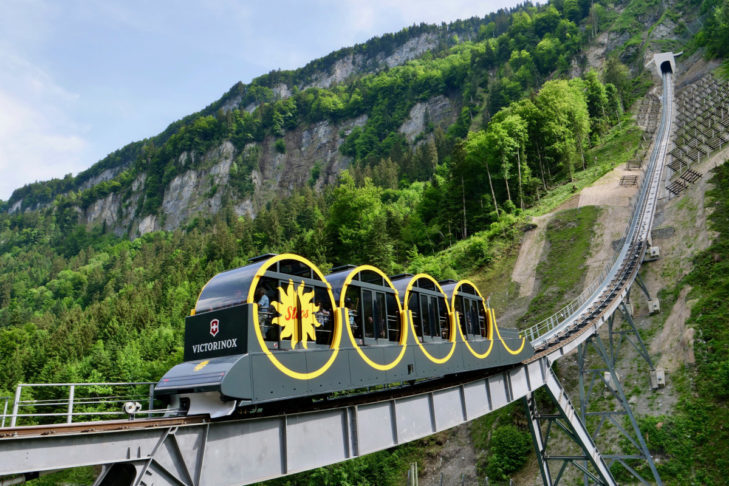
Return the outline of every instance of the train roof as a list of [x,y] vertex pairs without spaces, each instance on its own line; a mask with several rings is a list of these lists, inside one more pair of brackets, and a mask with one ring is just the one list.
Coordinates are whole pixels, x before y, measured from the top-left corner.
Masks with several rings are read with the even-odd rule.
[[195,313],[199,313],[243,303],[255,303],[255,298],[253,290],[258,279],[264,276],[270,276],[281,279],[289,278],[298,281],[302,280],[312,285],[330,288],[329,284],[319,269],[309,260],[294,254],[267,254],[251,259],[252,263],[248,265],[219,273],[209,280],[200,293],[195,308]]

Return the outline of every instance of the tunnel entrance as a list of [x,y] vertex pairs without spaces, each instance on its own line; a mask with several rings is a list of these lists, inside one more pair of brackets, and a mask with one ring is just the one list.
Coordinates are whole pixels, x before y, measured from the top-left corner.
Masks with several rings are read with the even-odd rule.
[[670,61],[663,61],[660,66],[662,74],[663,73],[672,73],[672,69]]

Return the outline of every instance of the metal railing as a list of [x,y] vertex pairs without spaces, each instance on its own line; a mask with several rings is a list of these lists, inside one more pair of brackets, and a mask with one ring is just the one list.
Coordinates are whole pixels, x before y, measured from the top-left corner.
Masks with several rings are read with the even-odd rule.
[[622,239],[623,243],[620,250],[606,266],[599,276],[581,292],[578,296],[551,316],[524,330],[523,334],[528,338],[534,347],[544,344],[551,336],[568,327],[580,316],[588,305],[595,301],[616,275],[620,269],[636,239],[646,239],[649,228],[646,227],[652,218],[654,207],[647,207],[649,189],[657,190],[660,179],[660,171],[656,172],[660,152],[666,152],[666,128],[672,114],[672,105],[671,101],[673,89],[668,77],[664,74],[663,99],[663,110],[660,127],[657,131],[653,151],[638,193],[638,197],[633,214]]
[[532,344],[539,338],[543,337],[563,324],[580,309],[583,305],[591,300],[590,298],[603,284],[613,264],[614,259],[608,267],[604,269],[598,277],[575,298],[558,311],[547,318],[521,332]]
[[[23,384],[17,385],[14,397],[0,397],[2,413],[0,420],[0,427],[13,427],[31,425],[40,425],[63,422],[70,424],[78,421],[111,420],[126,417],[132,419],[138,416],[160,416],[170,411],[166,408],[155,409],[154,390],[155,382],[118,382],[116,383],[83,383]],[[22,398],[29,394],[31,398]]]
[[10,401],[13,398],[9,397],[0,397],[0,402],[2,403],[2,407],[3,411],[2,418],[0,421],[0,428],[4,428],[5,426],[8,408]]

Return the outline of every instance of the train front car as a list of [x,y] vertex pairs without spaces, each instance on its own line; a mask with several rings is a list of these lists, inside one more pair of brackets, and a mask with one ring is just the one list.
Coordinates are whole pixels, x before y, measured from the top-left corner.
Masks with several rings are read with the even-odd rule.
[[331,373],[323,376],[338,356],[341,334],[339,321],[330,287],[320,270],[307,260],[295,254],[257,256],[247,266],[221,273],[212,278],[203,288],[193,311],[185,322],[184,362],[170,369],[156,385],[155,392],[159,395],[170,395],[189,402],[188,414],[209,413],[212,417],[230,414],[237,405],[256,404],[315,394],[341,388],[341,382]]

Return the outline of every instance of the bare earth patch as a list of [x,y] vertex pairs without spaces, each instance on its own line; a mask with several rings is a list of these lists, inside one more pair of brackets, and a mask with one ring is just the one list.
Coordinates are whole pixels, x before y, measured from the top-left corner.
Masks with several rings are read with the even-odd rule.
[[536,276],[536,267],[542,256],[545,244],[545,230],[554,213],[550,213],[539,217],[533,218],[532,223],[538,226],[526,233],[520,247],[519,255],[511,277],[513,281],[519,284],[519,297],[524,297],[531,296],[534,291]]
[[696,301],[687,301],[687,296],[692,287],[686,285],[681,291],[679,296],[662,328],[650,346],[650,352],[654,357],[657,353],[661,355],[658,366],[663,367],[667,373],[675,371],[683,364],[693,364],[695,361],[693,349],[693,329],[687,329],[685,324],[691,312],[692,305]]
[[605,175],[591,186],[586,188],[560,206],[553,212],[533,219],[532,223],[538,227],[526,233],[521,244],[519,255],[511,276],[512,280],[519,284],[519,297],[527,297],[533,295],[536,284],[536,268],[544,253],[546,239],[545,229],[555,213],[570,208],[594,205],[604,208],[598,219],[597,232],[593,239],[592,254],[587,263],[589,269],[585,281],[587,285],[598,277],[607,263],[613,258],[614,252],[612,242],[622,237],[631,214],[631,198],[636,194],[638,186],[620,186],[620,179],[625,175],[642,175],[641,171],[627,170],[621,165]]
[[463,424],[442,433],[444,442],[436,457],[430,459],[426,462],[423,470],[419,472],[418,484],[423,486],[460,485],[462,481],[465,485],[477,484],[477,478],[475,466],[477,461],[476,454],[470,439],[469,430],[469,424]]
[[[642,176],[642,171],[632,170],[626,170],[624,164],[611,171],[597,181],[593,185],[582,190],[579,197],[578,207],[593,205],[602,208],[596,227],[596,233],[593,237],[592,252],[586,263],[588,269],[585,279],[585,285],[592,283],[601,273],[614,257],[615,253],[612,243],[623,237],[632,212],[632,198],[636,195]],[[630,186],[620,185],[620,181],[623,176],[634,176],[639,175],[638,184]]]

